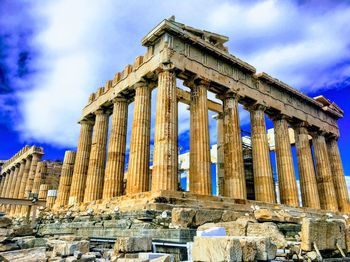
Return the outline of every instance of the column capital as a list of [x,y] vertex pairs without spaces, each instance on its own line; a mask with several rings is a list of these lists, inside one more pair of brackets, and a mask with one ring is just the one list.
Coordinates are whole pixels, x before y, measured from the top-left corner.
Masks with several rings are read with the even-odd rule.
[[169,62],[167,63],[162,63],[159,68],[159,72],[157,73],[160,73],[166,71],[174,72],[175,71],[175,67],[173,63]]
[[113,104],[117,102],[128,102],[128,101],[125,97],[120,94],[118,96],[112,99],[112,102]]
[[264,111],[269,107],[267,106],[259,103],[255,103],[253,104],[248,104],[244,105],[244,109],[245,109],[250,112],[253,111],[262,111],[266,112]]
[[78,124],[88,124],[92,125],[94,122],[92,120],[85,118],[83,119],[79,121],[78,120]]
[[224,94],[218,95],[215,97],[223,101],[224,100],[228,98],[233,98],[238,100],[240,97],[240,95],[239,94],[234,92],[231,90],[227,90]]
[[201,78],[196,77],[198,76],[193,76],[184,81],[183,84],[188,87],[193,88],[195,86],[203,86],[207,88],[207,90],[210,86],[211,82],[207,79]]
[[314,138],[319,137],[317,136],[322,136],[326,138],[327,134],[327,132],[323,130],[319,129],[318,130],[314,130],[309,132],[310,135]]
[[292,128],[296,130],[296,129],[300,129],[302,128],[306,129],[308,133],[310,132],[311,134],[310,128],[310,124],[308,122],[304,121],[293,121],[295,122],[291,122],[290,124]]
[[290,122],[290,117],[279,112],[275,114],[267,114],[268,117],[273,121],[281,120],[285,120],[289,122]]
[[94,113],[96,116],[99,115],[105,114],[109,114],[111,113],[111,109],[109,108],[101,108],[97,109]]

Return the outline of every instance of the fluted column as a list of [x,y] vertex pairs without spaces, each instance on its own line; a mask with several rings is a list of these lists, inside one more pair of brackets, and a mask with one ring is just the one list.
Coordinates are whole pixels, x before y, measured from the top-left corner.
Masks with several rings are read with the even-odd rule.
[[82,202],[84,198],[84,193],[86,184],[86,180],[89,164],[90,153],[91,151],[92,137],[93,123],[87,120],[80,121],[81,126],[79,139],[77,149],[76,157],[72,179],[69,198],[69,203],[70,205]]
[[276,203],[275,189],[270,158],[270,152],[268,143],[265,119],[265,107],[261,105],[256,105],[248,109],[250,110],[251,129],[251,137],[252,149],[253,161],[254,183],[255,199],[259,201],[271,203]]
[[112,123],[110,135],[110,140],[108,148],[108,153],[103,193],[103,199],[107,199],[118,196],[122,195],[123,191],[124,172],[125,160],[127,128],[128,112],[128,103],[126,99],[122,98],[116,98],[114,101],[113,113],[112,118]]
[[211,172],[210,168],[211,163],[210,154],[209,126],[208,119],[207,90],[209,83],[202,81],[198,83],[190,83],[191,90],[190,117],[190,177],[189,181],[190,183],[189,188],[191,192],[199,194],[211,195]]
[[10,178],[10,175],[11,171],[7,171],[5,178],[3,189],[1,196],[2,197],[8,198],[7,197],[7,190]]
[[14,167],[14,171],[12,175],[12,177],[10,181],[11,181],[9,185],[8,194],[9,198],[13,198],[14,197],[15,187],[17,181],[17,177],[19,172],[19,164],[16,164]]
[[320,132],[321,133],[314,134],[313,139],[314,150],[316,166],[317,178],[318,189],[321,207],[322,209],[336,211],[338,210],[337,196],[336,194],[332,176],[332,172],[328,154],[324,133]]
[[84,196],[84,202],[90,202],[99,199],[101,199],[102,195],[105,168],[106,154],[106,149],[108,132],[108,128],[109,114],[103,110],[101,108],[95,112],[96,116],[95,124],[93,130],[92,144],[91,149],[88,169],[86,181],[86,186]]
[[36,172],[33,183],[32,192],[34,194],[39,194],[40,186],[46,178],[47,174],[47,162],[45,161],[41,162],[39,162],[37,166]]
[[217,194],[218,196],[223,194],[224,174],[224,126],[223,115],[224,114],[220,113],[214,118],[216,118],[217,124],[217,153],[216,174],[216,186]]
[[306,123],[300,123],[295,128],[295,141],[298,163],[299,176],[301,192],[302,202],[303,207],[308,207],[313,208],[320,209],[320,203],[315,172],[311,149],[307,127]]
[[130,149],[130,154],[128,168],[128,173],[126,193],[130,194],[142,192],[149,190],[149,172],[150,150],[150,131],[151,109],[151,90],[147,83],[138,83],[135,87],[136,94],[135,95],[134,114],[131,134]]
[[245,176],[244,171],[243,156],[242,141],[241,137],[240,124],[238,109],[238,96],[232,93],[228,93],[224,98],[224,132],[225,136],[224,147],[224,161],[225,159],[224,168],[225,172],[224,183],[224,189],[223,196],[231,197],[237,199],[247,199]]
[[41,200],[46,200],[48,191],[50,187],[50,185],[46,184],[41,184],[39,188],[38,199]]
[[292,206],[297,207],[299,206],[298,197],[298,191],[294,169],[291,147],[288,128],[288,122],[284,116],[278,116],[273,119],[274,123],[275,142],[275,146],[278,176],[278,181],[280,196],[281,203]]
[[[25,197],[25,190],[28,179],[28,177],[30,170],[32,161],[32,157],[28,157],[25,162],[24,170],[23,171],[23,175],[21,181],[19,190],[18,194],[18,198],[20,199],[24,199]],[[15,212],[16,214],[20,214],[21,212],[22,206],[18,205],[17,204]]]
[[21,185],[21,183],[24,172],[26,161],[27,160],[22,160],[20,163],[19,170],[16,178],[15,187],[14,191],[13,198],[19,198],[19,192]]
[[19,199],[23,199],[25,196],[25,188],[27,183],[28,177],[30,170],[32,161],[32,157],[28,157],[25,162],[24,170],[23,171],[23,175],[21,181],[20,189],[19,190],[18,197]]
[[[66,151],[65,154],[63,163],[61,173],[58,190],[58,193],[55,204],[57,207],[61,207],[67,205],[68,203],[69,196],[71,185],[74,167],[75,160],[76,156],[76,152],[74,151]],[[46,195],[41,196],[45,199],[46,199]]]
[[152,176],[152,191],[167,190],[171,190],[176,191],[178,188],[178,155],[177,138],[178,134],[177,123],[177,116],[178,112],[177,108],[176,77],[175,73],[171,70],[164,70],[158,74],[158,89],[157,94],[156,117],[154,147],[154,154]]
[[29,195],[32,191],[34,180],[38,163],[40,160],[42,156],[42,155],[35,153],[34,153],[32,157],[31,165],[25,189],[24,197],[27,198],[29,197]]
[[337,140],[334,136],[327,141],[327,145],[329,158],[335,190],[338,202],[338,206],[340,211],[343,212],[349,212],[349,200],[347,187],[345,179],[343,167]]
[[5,182],[5,176],[3,175],[1,175],[0,190],[0,197],[2,194]]

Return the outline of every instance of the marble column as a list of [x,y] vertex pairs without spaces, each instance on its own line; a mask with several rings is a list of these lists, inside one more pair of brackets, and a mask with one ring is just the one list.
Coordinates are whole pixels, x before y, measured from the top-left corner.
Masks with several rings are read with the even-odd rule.
[[87,203],[96,200],[101,199],[102,195],[103,186],[105,169],[106,151],[108,131],[109,113],[104,110],[100,109],[95,112],[96,116],[95,123],[93,130],[92,144],[91,149],[88,169],[86,181],[86,186],[84,196],[84,202]]
[[15,187],[17,181],[17,177],[19,172],[19,164],[16,164],[14,167],[14,171],[12,175],[12,177],[10,181],[12,181],[9,183],[8,196],[9,198],[13,198],[14,197]]
[[217,192],[217,196],[222,195],[223,191],[224,177],[224,126],[223,115],[224,114],[220,113],[215,117],[217,121],[217,153],[216,174],[216,181],[217,187],[216,185]]
[[190,107],[190,171],[190,183],[189,188],[192,193],[207,195],[211,195],[212,191],[211,180],[211,168],[210,149],[209,130],[208,115],[207,94],[207,90],[210,84],[204,81],[200,81],[199,83],[190,83],[191,91],[190,96],[191,100]]
[[47,162],[45,161],[43,161],[38,163],[35,175],[33,182],[32,193],[35,194],[39,194],[40,185],[41,185],[46,178],[47,174]]
[[25,198],[28,198],[30,193],[32,192],[33,185],[37,167],[38,163],[40,160],[42,156],[42,155],[35,153],[34,153],[32,157],[31,165],[26,184],[24,195]]
[[18,173],[16,178],[15,187],[14,191],[13,198],[19,198],[19,191],[21,186],[21,182],[23,177],[26,161],[27,160],[23,160],[25,159],[21,160]]
[[338,202],[338,206],[340,211],[343,212],[349,212],[349,200],[347,186],[345,179],[343,167],[337,140],[334,136],[327,141],[327,143],[328,153],[330,162],[333,180],[335,190]]
[[238,96],[231,92],[226,94],[223,101],[224,107],[224,132],[225,136],[224,145],[224,162],[225,160],[224,167],[225,172],[224,181],[224,189],[223,196],[225,196],[237,199],[247,199],[246,186],[245,176],[244,171],[243,154],[241,134],[238,107]]
[[298,191],[294,169],[290,140],[287,119],[281,115],[273,118],[274,125],[275,147],[277,165],[278,179],[278,183],[280,195],[281,204],[297,207],[299,206],[298,195]]
[[309,134],[305,123],[301,123],[294,127],[295,133],[295,142],[297,155],[299,175],[302,203],[303,207],[308,207],[318,209],[320,209],[320,201],[318,191],[313,159],[311,149],[309,138]]
[[2,173],[1,177],[0,188],[0,195],[1,197],[3,190],[5,181],[5,177]]
[[5,178],[3,189],[1,195],[1,197],[5,197],[6,199],[7,195],[7,189],[10,178],[9,175],[10,177],[10,172],[12,171],[7,171]]
[[[18,196],[19,199],[24,199],[25,197],[25,189],[28,178],[28,177],[30,170],[32,161],[32,157],[28,157],[25,162],[24,171],[23,169],[23,174],[20,185]],[[17,206],[15,212],[16,214],[20,214],[21,212],[22,206],[18,205]]]
[[131,135],[130,148],[130,154],[128,168],[128,174],[126,192],[128,194],[132,194],[142,192],[149,191],[149,172],[150,150],[150,132],[151,110],[151,90],[147,83],[141,83],[136,83],[135,89],[136,93],[135,95],[134,112]]
[[251,138],[252,148],[253,166],[254,182],[255,200],[270,203],[276,203],[275,187],[274,183],[271,163],[270,158],[270,152],[268,143],[266,127],[265,118],[265,107],[261,105],[256,105],[248,109],[250,110],[251,131]]
[[[21,160],[18,173],[16,179],[14,192],[13,197],[14,198],[18,199],[19,197],[19,192],[21,185],[21,181],[23,176],[26,160],[24,159],[22,160]],[[12,205],[11,208],[10,214],[13,215],[16,213],[16,208],[17,210],[18,205]]]
[[332,172],[328,154],[324,133],[320,132],[313,136],[314,153],[315,157],[317,177],[318,190],[319,194],[321,208],[325,210],[338,211],[337,195],[336,194],[332,176]]
[[69,205],[80,203],[84,200],[84,194],[86,183],[86,179],[89,163],[90,154],[91,150],[92,138],[93,123],[87,120],[83,120],[79,122],[81,126],[79,139],[77,149],[76,157],[72,179],[69,197]]
[[[68,203],[73,173],[75,160],[76,156],[76,152],[74,151],[66,151],[65,154],[63,163],[61,173],[58,190],[58,194],[56,199],[55,206],[60,207],[66,206]],[[44,199],[47,196],[43,196]]]
[[21,184],[19,189],[18,198],[21,199],[25,198],[25,188],[27,183],[28,177],[30,171],[32,160],[32,158],[30,157],[28,157],[25,162],[25,164],[23,174],[21,181]]
[[41,184],[39,188],[38,199],[41,200],[46,200],[48,191],[50,189],[50,185],[48,184]]
[[110,140],[108,148],[108,153],[104,185],[103,194],[103,199],[107,199],[122,195],[123,191],[124,173],[125,160],[126,148],[127,124],[128,116],[128,103],[126,99],[117,97],[114,101],[111,130],[110,135]]
[[165,70],[159,73],[158,78],[157,102],[156,109],[155,137],[154,140],[154,154],[152,176],[152,191],[167,190],[171,190],[176,191],[178,188],[178,155],[177,138],[178,134],[177,121],[178,121],[177,117],[178,111],[177,106],[177,97],[176,76],[174,71],[170,70]]

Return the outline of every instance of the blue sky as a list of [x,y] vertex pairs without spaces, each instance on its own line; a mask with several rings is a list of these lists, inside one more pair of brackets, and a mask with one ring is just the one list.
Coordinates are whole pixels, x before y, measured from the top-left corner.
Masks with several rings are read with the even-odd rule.
[[[143,54],[145,50],[140,43],[141,38],[163,19],[175,14],[177,21],[199,28],[227,35],[230,39],[228,45],[230,52],[256,67],[258,71],[264,71],[311,96],[323,94],[345,110],[345,118],[339,121],[341,132],[340,146],[346,174],[350,177],[350,118],[347,114],[350,110],[350,1],[216,1],[212,0],[168,1],[155,0],[145,1],[92,0],[87,2],[82,0],[41,1],[15,0],[1,0],[0,5],[0,146],[0,159],[7,159],[26,144],[34,144],[43,146],[46,152],[45,159],[63,159],[64,150],[75,149],[80,128],[76,123],[90,93],[110,79],[128,63],[133,63],[136,56]],[[184,104],[179,107],[179,142],[183,152],[188,149],[189,112]],[[241,110],[242,129],[249,130],[249,114]],[[211,143],[216,143],[215,121],[210,119]],[[129,110],[129,122],[131,127],[133,105]],[[152,123],[154,124],[154,105],[153,101]]]

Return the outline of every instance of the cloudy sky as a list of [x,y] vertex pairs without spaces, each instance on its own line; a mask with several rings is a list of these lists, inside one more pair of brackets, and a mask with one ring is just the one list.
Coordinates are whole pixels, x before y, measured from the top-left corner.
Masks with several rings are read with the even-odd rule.
[[[350,145],[350,118],[347,114],[350,110],[350,1],[272,1],[229,1],[199,0],[181,1],[131,0],[127,1],[111,0],[55,0],[50,1],[2,0],[0,4],[0,144],[0,159],[7,159],[26,144],[36,144],[44,146],[46,151],[46,158],[62,159],[64,150],[75,148],[80,127],[76,123],[87,100],[89,94],[110,79],[127,64],[133,62],[135,57],[144,53],[146,49],[140,45],[141,38],[163,19],[175,15],[177,21],[202,29],[213,31],[230,37],[228,44],[230,52],[256,67],[258,71],[264,71],[311,96],[323,94],[342,107],[345,111],[347,117],[339,122],[342,135],[340,142],[346,174],[350,176],[350,154],[348,149]],[[180,144],[185,152],[188,147],[189,113],[186,106],[181,105],[179,109]],[[242,128],[249,131],[249,114],[241,109],[241,118]],[[215,121],[211,120],[211,142],[216,143]],[[129,122],[132,122],[132,104],[129,115]]]

